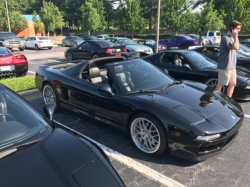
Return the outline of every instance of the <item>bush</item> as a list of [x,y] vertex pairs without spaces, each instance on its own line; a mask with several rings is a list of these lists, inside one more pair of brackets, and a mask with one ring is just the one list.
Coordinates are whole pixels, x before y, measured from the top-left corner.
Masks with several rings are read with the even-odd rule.
[[35,81],[35,75],[30,75],[32,76],[16,77],[2,79],[1,78],[0,83],[3,84],[12,90],[16,92],[18,92],[32,89],[36,88]]

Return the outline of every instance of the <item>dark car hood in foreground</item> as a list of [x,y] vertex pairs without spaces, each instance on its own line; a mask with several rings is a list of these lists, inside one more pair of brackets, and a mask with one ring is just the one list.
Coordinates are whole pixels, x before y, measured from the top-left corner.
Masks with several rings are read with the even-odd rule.
[[55,129],[50,136],[39,142],[16,152],[10,155],[0,159],[0,180],[1,186],[22,186],[26,187],[37,186],[70,187],[89,186],[93,187],[100,186],[119,186],[117,182],[103,163],[89,147],[84,144],[81,140],[60,129]]
[[[163,106],[175,112],[189,121],[194,124],[199,122],[206,118],[206,119],[211,118],[215,120],[226,128],[230,129],[236,124],[229,121],[233,119],[231,118],[235,118],[235,121],[239,121],[242,115],[241,108],[230,103],[227,97],[218,93],[213,94],[212,92],[207,92],[203,90],[192,85],[192,82],[189,86],[188,80],[186,83],[182,84],[173,85],[162,91],[153,93],[153,101],[152,98],[152,94],[144,94],[135,96],[143,99],[148,100]],[[201,106],[203,102],[208,102],[211,101],[212,103],[206,106]],[[228,123],[224,123],[228,121]]]

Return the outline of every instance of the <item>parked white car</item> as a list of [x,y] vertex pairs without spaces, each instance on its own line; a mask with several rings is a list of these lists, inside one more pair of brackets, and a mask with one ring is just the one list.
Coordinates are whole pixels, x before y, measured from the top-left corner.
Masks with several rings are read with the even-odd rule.
[[46,37],[41,36],[39,37],[29,37],[25,40],[24,44],[25,42],[25,48],[35,48],[37,50],[43,48],[45,48],[52,49],[53,45],[53,43],[50,39]]
[[210,44],[217,44],[215,43],[219,44],[221,41],[221,35],[220,31],[209,31],[202,36],[205,38],[207,38],[210,42]]
[[106,35],[98,35],[96,36],[98,40],[104,40],[108,38],[110,38],[110,36]]

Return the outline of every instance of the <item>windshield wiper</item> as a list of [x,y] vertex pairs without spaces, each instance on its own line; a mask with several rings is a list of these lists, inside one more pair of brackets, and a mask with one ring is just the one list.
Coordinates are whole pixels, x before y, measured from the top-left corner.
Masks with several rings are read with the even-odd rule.
[[171,86],[177,83],[178,82],[173,82],[169,84],[162,88],[161,90],[163,90],[169,87],[170,86]]
[[152,93],[160,91],[158,90],[150,90],[144,89],[142,90],[137,91],[133,92],[126,93],[128,94],[141,93]]

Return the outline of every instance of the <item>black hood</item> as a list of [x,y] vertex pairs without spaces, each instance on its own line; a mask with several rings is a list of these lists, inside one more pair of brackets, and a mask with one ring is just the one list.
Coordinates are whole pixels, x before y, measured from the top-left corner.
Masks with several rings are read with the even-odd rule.
[[[1,159],[0,160],[0,173],[5,174],[0,176],[1,186],[50,186],[59,187],[99,186],[103,181],[106,182],[106,178],[110,180],[107,184],[118,186],[112,175],[102,162],[91,149],[87,146],[79,139],[60,129],[55,129],[50,136],[39,142],[16,152]],[[100,175],[104,172],[104,176]]]

